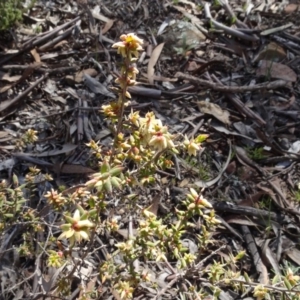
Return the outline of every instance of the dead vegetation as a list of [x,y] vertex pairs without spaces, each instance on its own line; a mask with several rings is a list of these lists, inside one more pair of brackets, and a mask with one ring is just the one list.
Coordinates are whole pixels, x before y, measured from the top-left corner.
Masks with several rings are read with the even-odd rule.
[[[1,151],[0,222],[0,299],[192,299],[299,299],[299,280],[300,250],[299,246],[300,186],[299,165],[299,50],[299,6],[296,1],[271,2],[268,6],[262,1],[185,1],[72,1],[37,1],[18,28],[0,36],[0,147]],[[124,112],[139,111],[144,114],[152,110],[174,136],[203,137],[202,150],[195,158],[181,153],[168,156],[173,166],[157,172],[149,184],[139,184],[111,194],[102,200],[99,231],[94,232],[89,242],[84,242],[71,249],[67,241],[57,242],[64,211],[74,214],[73,195],[81,205],[86,196],[81,188],[98,169],[98,158],[86,145],[92,140],[99,142],[104,152],[109,153],[113,141],[112,126],[99,111],[117,97],[115,79],[119,76],[121,59],[112,45],[119,40],[120,34],[133,32],[145,41],[138,60],[138,84],[128,89],[133,99]],[[220,226],[204,228],[203,214],[193,215],[184,223],[179,212],[188,210],[184,201],[191,188],[204,195],[214,210],[204,210],[212,220],[214,211]],[[144,245],[141,222],[151,228],[154,238],[162,231],[173,246],[155,254],[163,259],[156,261],[146,253],[153,245]],[[51,192],[57,203],[68,201],[65,207],[58,209],[44,197]],[[187,249],[180,259],[174,255],[175,248],[181,246]],[[172,240],[169,231],[180,224],[183,228],[172,233]],[[134,168],[126,160],[126,168]],[[129,242],[135,237],[134,248]],[[146,209],[154,215],[144,215]],[[133,253],[131,247],[139,250]]]

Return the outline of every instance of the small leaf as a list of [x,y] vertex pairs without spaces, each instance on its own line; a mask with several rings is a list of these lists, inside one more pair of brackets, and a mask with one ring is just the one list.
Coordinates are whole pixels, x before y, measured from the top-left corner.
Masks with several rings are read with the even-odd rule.
[[59,227],[64,231],[66,231],[70,229],[71,228],[71,224],[63,224]]
[[108,178],[104,183],[104,187],[106,191],[110,194],[112,193],[112,185],[111,178]]
[[75,220],[71,217],[67,215],[64,215],[65,218],[68,223],[73,224]]
[[101,174],[101,177],[100,175],[98,179],[101,180],[106,180],[110,175],[110,173],[108,172],[104,172],[106,173]]
[[8,213],[3,215],[8,218],[11,218],[15,215]]
[[197,143],[201,143],[205,141],[209,136],[208,134],[202,134],[198,135],[195,139],[196,144]]
[[104,161],[102,164],[100,169],[102,174],[106,173],[110,171],[110,167],[107,161]]
[[102,191],[103,187],[103,182],[102,181],[98,181],[94,186],[99,192]]
[[92,217],[97,215],[97,209],[91,209],[93,210],[89,210],[88,215]]
[[119,189],[121,188],[121,182],[122,182],[119,178],[115,177],[112,177],[111,180],[112,185],[116,188]]
[[17,204],[22,204],[28,201],[24,199],[23,200],[19,200],[18,199]]
[[120,174],[124,169],[124,167],[120,166],[116,167],[115,167],[109,171],[109,173],[111,176],[115,176]]
[[292,288],[292,285],[291,284],[286,277],[283,278],[286,288],[289,290],[293,289]]
[[81,207],[78,203],[76,206],[80,212],[80,215],[84,215],[86,212],[82,207],[82,205]]

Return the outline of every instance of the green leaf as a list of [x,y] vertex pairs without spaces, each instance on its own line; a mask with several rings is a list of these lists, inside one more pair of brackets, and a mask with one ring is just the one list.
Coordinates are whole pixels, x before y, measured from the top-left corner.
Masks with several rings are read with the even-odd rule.
[[205,141],[209,136],[210,135],[205,134],[201,134],[199,135],[195,138],[195,142],[197,143],[201,143]]
[[8,218],[13,218],[14,214],[13,214],[8,213],[3,215]]
[[109,171],[109,173],[111,176],[115,176],[120,174],[124,169],[124,167],[120,166],[116,166],[118,167],[115,167]]
[[102,164],[100,169],[102,174],[104,174],[110,171],[110,167],[107,161],[104,161]]
[[106,191],[110,194],[112,193],[112,185],[111,178],[108,178],[104,183],[104,187]]
[[112,185],[116,188],[119,189],[121,189],[121,186],[122,180],[116,177],[112,177],[111,180]]

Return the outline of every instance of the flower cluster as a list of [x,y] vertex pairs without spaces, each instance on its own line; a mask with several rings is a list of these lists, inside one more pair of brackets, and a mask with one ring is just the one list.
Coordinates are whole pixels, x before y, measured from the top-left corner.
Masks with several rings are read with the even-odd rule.
[[133,33],[128,33],[130,34],[124,34],[120,36],[120,42],[115,43],[112,47],[118,49],[118,54],[121,54],[123,58],[127,58],[129,56],[130,59],[132,59],[132,55],[136,57],[137,59],[138,55],[138,51],[144,49],[140,46],[143,44],[143,40],[139,38]]
[[[134,64],[138,56],[138,51],[143,50],[142,46],[143,40],[139,38],[133,33],[130,33],[126,35],[121,35],[120,39],[121,41],[114,44],[111,48],[117,48],[118,54],[121,54],[123,58],[120,71],[120,76],[114,81],[119,85],[118,94],[119,94],[118,103],[114,102],[108,106],[103,106],[103,112],[109,116],[113,116],[112,112],[115,111],[116,115],[118,119],[122,118],[123,110],[123,106],[126,102],[126,98],[130,99],[132,97],[128,91],[128,87],[136,84],[136,76],[139,72]],[[112,108],[111,112],[109,108]]]

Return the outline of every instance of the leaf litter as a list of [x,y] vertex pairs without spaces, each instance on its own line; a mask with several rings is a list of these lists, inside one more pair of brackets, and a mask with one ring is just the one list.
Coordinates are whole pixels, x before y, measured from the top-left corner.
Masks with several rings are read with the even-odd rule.
[[[237,1],[220,1],[220,7],[207,4],[200,10],[198,1],[154,2],[137,1],[132,3],[104,1],[100,5],[83,0],[75,2],[65,2],[37,1],[25,20],[6,41],[7,36],[1,36],[0,77],[0,121],[1,179],[9,179],[12,173],[17,173],[21,181],[30,166],[36,165],[45,172],[50,171],[55,179],[48,187],[39,182],[39,190],[45,191],[62,185],[73,188],[84,183],[88,175],[98,168],[89,164],[90,154],[85,145],[92,137],[105,146],[112,142],[108,125],[98,112],[101,106],[115,98],[112,87],[117,68],[116,51],[110,47],[122,33],[134,32],[146,41],[145,51],[138,62],[140,73],[138,86],[132,87],[132,106],[145,112],[150,109],[163,119],[174,132],[191,135],[208,134],[210,138],[203,144],[204,150],[193,162],[178,156],[176,169],[160,175],[157,186],[139,190],[138,205],[150,208],[159,216],[171,214],[189,185],[205,188],[204,195],[211,200],[222,225],[213,235],[218,244],[237,250],[247,250],[244,266],[262,284],[270,284],[269,272],[273,269],[278,274],[285,259],[300,267],[299,242],[299,140],[299,89],[297,84],[299,73],[299,5],[292,3],[280,6],[278,2],[255,1],[245,12]],[[17,225],[2,236],[0,252],[1,292],[5,299],[28,298],[32,293],[49,298],[61,269],[46,271],[44,255],[32,255],[32,261],[24,262],[21,272],[18,267],[23,258],[18,258],[15,251],[26,226]],[[173,275],[169,268],[146,262],[143,268],[150,270],[153,282],[159,284],[155,290],[145,283],[141,288],[141,295],[146,299],[176,299],[181,288],[179,281],[167,279]],[[83,294],[78,287],[82,283],[91,290],[96,286],[99,290],[100,298],[109,298],[112,294],[93,276],[103,259],[92,255],[87,258],[88,264],[78,269],[73,279],[75,296]],[[94,248],[109,244],[111,238],[118,242],[135,231],[128,217],[137,216],[120,201],[117,207],[109,206],[110,214],[126,219],[118,237],[104,237],[95,241]],[[18,151],[17,144],[21,136],[29,127],[38,131],[39,138],[35,145],[27,146],[22,153]],[[215,259],[227,256],[226,251],[212,246],[205,255]],[[184,243],[195,249],[196,234],[191,231]],[[189,279],[195,287],[201,285],[201,279],[196,276]],[[228,300],[232,291],[224,290],[221,294]],[[45,243],[47,237],[39,235],[38,242]],[[44,207],[31,207],[42,212]],[[55,212],[48,214],[55,221]],[[207,258],[206,267],[213,262]],[[111,292],[118,298],[116,290]],[[174,35],[179,43],[175,44]]]

